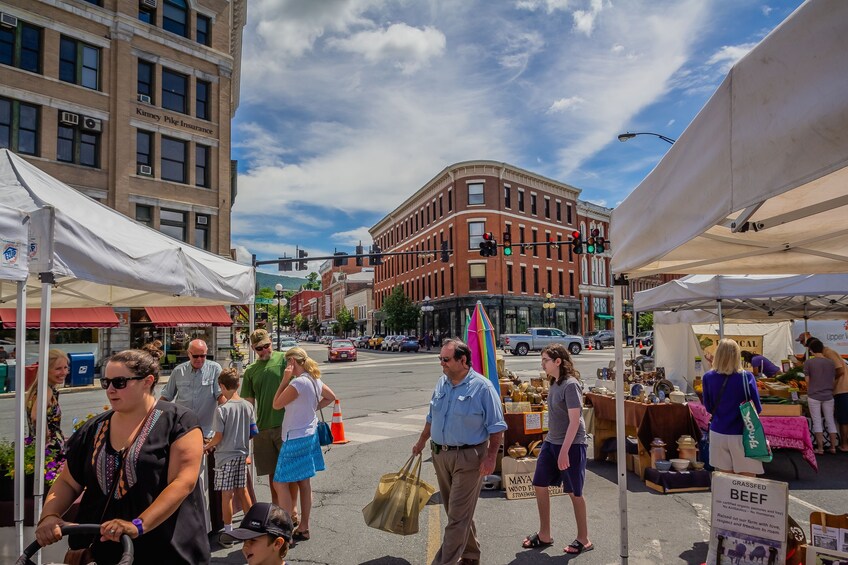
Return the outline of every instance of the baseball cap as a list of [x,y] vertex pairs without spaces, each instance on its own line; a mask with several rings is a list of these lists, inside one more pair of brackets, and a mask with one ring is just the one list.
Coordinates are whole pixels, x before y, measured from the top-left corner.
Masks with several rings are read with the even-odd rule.
[[263,329],[256,329],[250,336],[251,345],[255,348],[266,343],[270,344],[271,340],[269,335],[267,331]]
[[258,538],[263,535],[269,535],[284,538],[287,542],[291,542],[293,527],[289,514],[277,506],[271,503],[257,502],[248,510],[241,523],[240,527],[228,532],[221,532],[221,538],[227,541],[237,540],[241,541]]
[[801,342],[802,343],[807,339],[811,337],[811,334],[808,332],[804,332],[800,334],[796,340],[797,342]]

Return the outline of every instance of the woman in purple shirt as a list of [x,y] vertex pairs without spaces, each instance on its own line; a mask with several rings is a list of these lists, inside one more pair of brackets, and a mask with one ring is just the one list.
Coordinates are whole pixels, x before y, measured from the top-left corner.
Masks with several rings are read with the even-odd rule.
[[743,371],[741,365],[741,349],[737,342],[731,339],[721,339],[717,347],[713,363],[713,369],[703,377],[703,402],[706,409],[712,416],[710,427],[710,462],[712,466],[723,472],[752,476],[763,473],[762,462],[745,457],[742,439],[744,426],[739,408],[740,404],[752,400],[758,413],[762,410],[754,376],[750,373]]
[[764,376],[769,378],[773,377],[780,372],[780,368],[764,356],[759,354],[755,354],[749,351],[742,351],[741,355],[743,359],[747,364],[751,365],[753,374],[756,377]]

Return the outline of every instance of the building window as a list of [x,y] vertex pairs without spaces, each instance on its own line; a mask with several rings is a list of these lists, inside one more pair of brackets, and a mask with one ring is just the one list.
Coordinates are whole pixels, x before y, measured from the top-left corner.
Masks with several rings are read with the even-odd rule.
[[186,114],[188,111],[187,97],[188,93],[188,76],[165,69],[162,69],[162,107],[166,109]]
[[507,209],[511,208],[511,188],[508,186],[504,186],[504,205]]
[[164,0],[163,5],[163,29],[184,37],[188,37],[188,9],[185,0]]
[[534,267],[533,270],[533,290],[534,294],[539,294],[539,271],[538,267]]
[[210,170],[209,166],[210,154],[210,147],[198,144],[195,147],[195,185],[199,187],[210,188]]
[[563,273],[562,271],[558,271],[558,291],[559,295],[563,295]]
[[209,82],[200,80],[197,80],[196,85],[196,103],[195,107],[196,117],[206,120],[209,120],[210,112],[209,113],[210,95],[211,88]]
[[448,189],[447,193],[448,207],[448,212],[451,212],[453,208],[452,205],[452,189]]
[[535,194],[531,194],[530,198],[531,208],[531,215],[537,215],[537,195]]
[[39,155],[39,107],[14,100],[4,98],[0,98],[0,148],[7,148],[18,153],[32,155]]
[[569,244],[568,251],[568,258],[569,262],[573,262],[573,247],[570,245]]
[[573,272],[569,272],[569,295],[574,297],[575,293],[575,287],[574,274]]
[[455,287],[454,280],[455,282],[454,271],[454,267],[452,264],[450,267],[450,293],[453,294],[455,293]]
[[139,3],[138,10],[138,19],[141,21],[150,25],[156,25],[156,10],[150,6],[146,5],[143,1]]
[[518,211],[520,212],[524,212],[525,208],[524,201],[524,191],[520,189],[518,191]]
[[210,34],[211,26],[211,21],[209,17],[198,14],[196,18],[196,41],[201,44],[207,46],[211,45],[211,32]]
[[135,220],[140,223],[149,227],[153,227],[153,211],[151,206],[145,205],[136,204],[135,209]]
[[506,265],[507,283],[507,292],[513,292],[513,265]]
[[198,214],[195,221],[194,244],[197,247],[208,251],[210,249],[209,240],[209,229],[211,216],[207,215]]
[[469,238],[469,249],[479,249],[480,243],[483,242],[483,236],[485,229],[485,222],[468,222]]
[[57,143],[57,160],[63,162],[72,163],[84,166],[97,168],[99,165],[99,135],[95,133],[91,133],[83,131],[76,127],[71,127],[60,124],[58,128]]
[[[149,174],[152,175],[153,161],[153,138],[154,134],[151,132],[137,130],[136,151],[136,162],[140,172],[142,173],[141,166],[149,167]],[[143,172],[147,172],[146,168]]]
[[181,241],[186,241],[186,213],[180,211],[165,209],[160,209],[160,231],[163,233]]
[[443,217],[444,213],[443,202],[443,196],[444,195],[440,194],[438,199],[439,205],[439,218]]
[[446,295],[445,282],[445,272],[443,268],[440,272],[441,284],[442,293]]
[[14,28],[0,26],[0,64],[12,66],[28,71],[41,74],[42,29],[19,21],[18,26]]
[[572,218],[572,207],[569,203],[567,206],[567,222],[569,225],[573,223]]
[[469,183],[468,186],[468,205],[480,205],[484,204],[484,187],[483,183]]
[[187,158],[188,142],[175,139],[169,138],[163,136],[161,140],[161,179],[185,184],[187,175]]
[[546,274],[547,278],[546,283],[547,281],[547,292],[549,292],[553,293],[552,275],[552,271],[551,269],[547,269]]
[[544,199],[544,212],[545,218],[550,219],[550,198],[546,197]]
[[[557,260],[562,262],[563,258],[562,249],[563,245],[569,245],[566,243],[559,243],[557,246]],[[557,237],[558,240],[561,240],[562,238],[561,234],[558,234]]]
[[100,49],[71,38],[62,37],[60,44],[60,62],[59,77],[62,81],[79,85],[94,90],[99,90]]
[[561,202],[557,201],[555,206],[556,210],[556,221],[561,223],[562,219],[561,210]]
[[526,266],[522,265],[520,268],[520,288],[522,293],[527,293],[526,274]]
[[137,93],[150,97],[151,103],[154,101],[154,71],[155,69],[154,64],[140,60],[138,62],[138,68]]
[[523,227],[519,227],[519,248],[521,256],[526,254],[525,249],[524,242],[525,244],[525,228]]
[[473,263],[469,265],[469,291],[483,291],[487,290],[486,281],[486,263]]
[[[537,237],[538,231],[538,230],[534,228],[530,231],[532,231],[532,243],[534,244],[538,243]],[[537,245],[533,245],[533,254],[534,258],[539,256],[538,247]]]

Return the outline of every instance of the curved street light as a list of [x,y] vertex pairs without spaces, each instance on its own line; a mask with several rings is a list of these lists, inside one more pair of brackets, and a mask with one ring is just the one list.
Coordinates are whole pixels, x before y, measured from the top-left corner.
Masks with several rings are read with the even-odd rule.
[[[426,337],[427,335],[427,314],[433,312],[434,306],[430,303],[431,299],[428,295],[423,298],[421,309],[424,313],[423,320],[424,324],[423,325],[424,328],[423,335],[424,340],[427,341]],[[420,341],[419,344],[420,347]]]
[[546,300],[543,304],[543,308],[547,315],[549,327],[553,326],[554,311],[556,307],[556,303],[552,300],[552,295],[549,291],[545,296]]
[[642,135],[649,135],[657,137],[666,142],[670,144],[674,144],[676,140],[666,136],[659,134],[651,132],[628,132],[617,135],[619,142],[625,142],[637,136]]

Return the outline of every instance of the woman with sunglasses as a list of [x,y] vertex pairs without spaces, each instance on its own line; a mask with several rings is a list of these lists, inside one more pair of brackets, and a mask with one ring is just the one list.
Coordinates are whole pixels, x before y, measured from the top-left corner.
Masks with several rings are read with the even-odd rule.
[[100,535],[95,537],[71,536],[69,546],[75,550],[90,546],[93,560],[100,564],[115,563],[120,559],[121,547],[118,541],[125,533],[133,539],[136,563],[205,564],[210,561],[210,549],[204,522],[201,492],[196,488],[203,448],[203,439],[196,415],[174,403],[155,399],[153,391],[159,377],[159,365],[152,356],[142,350],[126,350],[110,357],[100,380],[112,409],[91,419],[67,441],[67,463],[49,492],[36,531],[36,539],[43,547],[61,539],[62,516],[82,493],[77,520],[81,523],[101,523]]
[[283,378],[274,397],[273,408],[277,410],[285,408],[281,431],[283,443],[278,459],[273,479],[282,508],[291,514],[296,502],[290,494],[290,483],[297,483],[300,494],[301,514],[299,524],[291,537],[296,541],[310,540],[309,527],[312,500],[311,477],[324,470],[324,461],[316,431],[318,422],[316,411],[333,403],[336,397],[332,390],[320,380],[320,369],[301,347],[294,347],[285,352],[286,366]]

